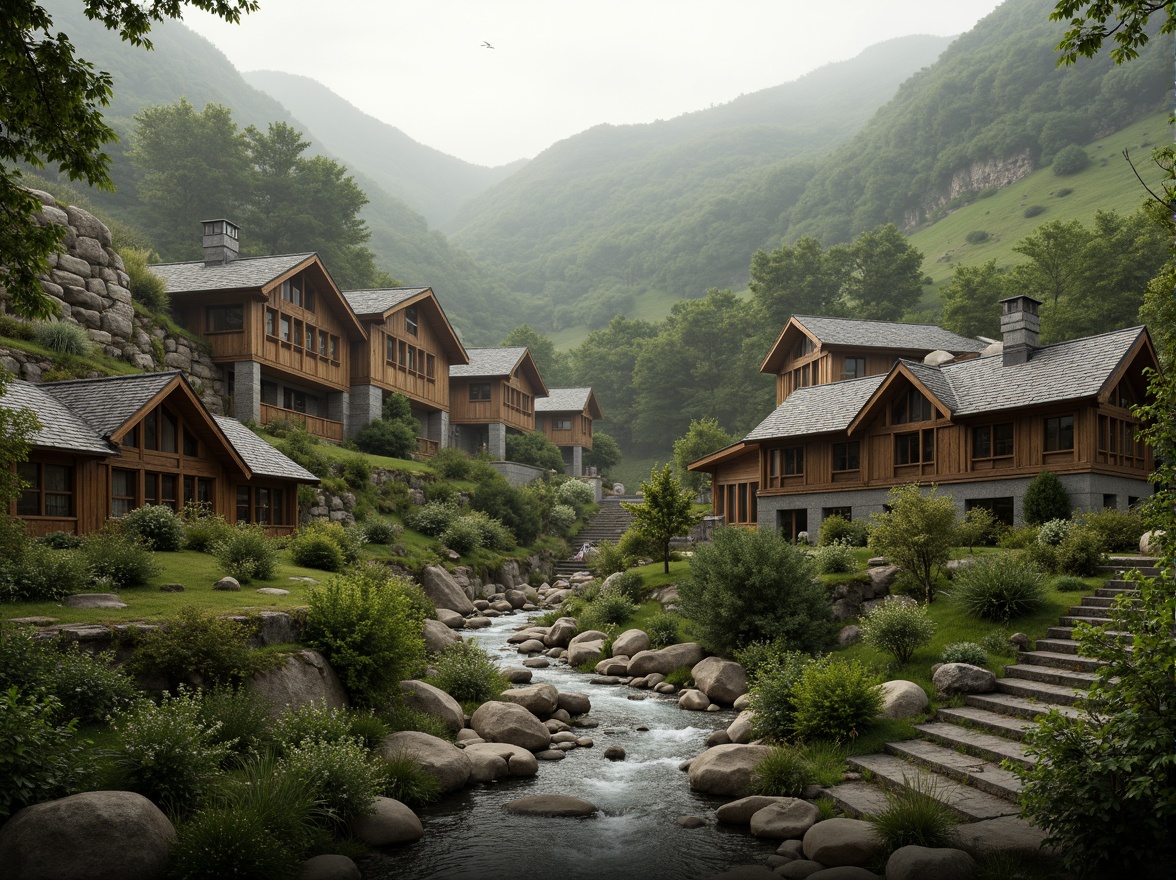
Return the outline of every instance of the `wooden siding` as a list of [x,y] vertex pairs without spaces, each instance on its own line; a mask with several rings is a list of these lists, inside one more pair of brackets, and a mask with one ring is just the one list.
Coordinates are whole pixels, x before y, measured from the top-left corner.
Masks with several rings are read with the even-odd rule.
[[[549,412],[536,416],[537,428],[541,429],[550,441],[559,447],[580,447],[592,449],[592,433],[593,419],[585,412]],[[570,422],[571,428],[566,430],[555,428],[556,423],[561,421]]]
[[[507,426],[525,432],[533,432],[536,427],[534,407],[535,389],[520,370],[508,380],[501,377],[451,379],[450,413],[451,424],[484,424],[503,423]],[[490,390],[490,400],[470,400],[470,386],[487,385]],[[511,391],[525,398],[522,407],[510,403]]]
[[344,427],[342,422],[337,421],[265,403],[260,403],[260,424],[264,426],[276,421],[286,421],[303,425],[307,432],[316,436],[329,440],[341,442],[344,438]]
[[[846,379],[887,373],[899,358],[921,360],[924,355],[923,350],[909,350],[905,351],[887,350],[881,352],[869,349],[848,348],[837,346],[826,348],[818,344],[811,353],[800,355],[794,354],[785,360],[776,376],[777,406],[781,403],[797,388],[831,383]],[[851,376],[846,373],[846,358],[864,359],[864,371]]]
[[[715,515],[724,516],[726,524],[743,527],[754,527],[757,523],[756,502],[761,484],[759,452],[753,451],[724,464],[715,474],[712,483],[712,509]],[[743,492],[747,494],[741,511],[740,498]]]
[[[449,359],[430,310],[414,304],[417,309],[417,334],[409,332],[406,319],[407,306],[396,310],[384,321],[367,323],[368,339],[353,342],[351,364],[351,385],[373,384],[387,391],[402,393],[415,403],[431,410],[448,410],[450,397],[449,376]],[[407,352],[409,346],[414,351],[410,364]],[[390,359],[389,342],[395,347]]]

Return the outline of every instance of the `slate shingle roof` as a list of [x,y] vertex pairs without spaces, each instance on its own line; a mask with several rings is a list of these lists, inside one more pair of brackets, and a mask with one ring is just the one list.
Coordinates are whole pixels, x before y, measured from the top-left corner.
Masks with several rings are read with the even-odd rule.
[[181,373],[174,371],[161,373],[137,374],[49,383],[42,386],[100,435],[108,437],[124,424],[149,401]]
[[958,406],[954,389],[940,368],[917,362],[902,360],[904,365],[924,386],[937,399],[954,413]]
[[112,445],[105,440],[101,434],[54,396],[48,387],[17,380],[10,380],[7,392],[0,400],[0,406],[13,410],[25,408],[34,411],[41,426],[31,437],[32,444],[36,446],[109,456],[113,449]]
[[225,264],[206,265],[203,261],[194,261],[158,264],[148,267],[152,272],[163,279],[170,293],[178,293],[224,289],[259,288],[314,256],[313,252],[298,254],[240,258]]
[[582,412],[587,405],[592,389],[591,387],[579,387],[577,388],[555,388],[549,389],[549,396],[545,398],[538,398],[535,402],[535,412],[563,412],[567,411]]
[[214,415],[215,421],[252,472],[256,475],[286,478],[315,483],[319,482],[319,478],[300,466],[235,419],[226,416]]
[[527,351],[526,347],[507,347],[503,348],[467,348],[470,361],[468,365],[456,364],[450,366],[450,377],[455,378],[467,378],[509,376]]
[[430,288],[415,287],[417,288],[397,288],[354,290],[343,291],[343,295],[356,314],[361,315],[380,314],[395,306],[424,292]]
[[783,437],[818,434],[845,430],[864,405],[886,378],[886,373],[861,378],[797,389],[764,420],[743,439],[749,441]]
[[943,350],[955,352],[981,352],[988,343],[951,332],[935,325],[925,324],[908,324],[892,322],[811,316],[794,315],[793,319],[826,344],[860,347],[928,350]]

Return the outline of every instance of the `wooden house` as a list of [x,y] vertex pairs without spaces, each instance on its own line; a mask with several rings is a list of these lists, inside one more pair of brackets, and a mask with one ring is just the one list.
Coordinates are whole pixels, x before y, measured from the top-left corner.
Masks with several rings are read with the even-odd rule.
[[591,387],[549,389],[549,395],[545,398],[539,398],[535,403],[537,429],[542,430],[549,440],[561,450],[565,464],[565,473],[578,478],[584,474],[583,451],[592,449],[592,436],[593,422],[604,417]]
[[763,422],[736,444],[693,463],[691,469],[714,475],[714,512],[733,524],[778,529],[791,538],[803,531],[815,532],[827,515],[856,519],[883,511],[890,487],[908,482],[935,483],[953,497],[960,512],[982,506],[1008,524],[1022,522],[1022,500],[1030,480],[1046,468],[1059,476],[1076,509],[1127,508],[1151,493],[1152,453],[1134,437],[1137,424],[1129,409],[1146,395],[1145,371],[1158,366],[1147,328],[1137,327],[1042,347],[1037,344],[1037,302],[1025,296],[1003,301],[1004,344],[990,345],[980,357],[894,361],[885,373],[793,388]]
[[469,363],[450,367],[450,398],[454,445],[472,454],[485,450],[493,460],[501,461],[506,459],[506,431],[511,430],[527,433],[536,431],[535,400],[549,395],[541,376],[527,347],[468,348]]
[[231,523],[259,523],[275,534],[293,533],[298,522],[297,489],[300,484],[316,484],[318,479],[259,438],[235,419],[210,414],[181,373],[170,372],[35,384],[12,380],[0,406],[34,411],[41,426],[31,438],[32,448],[28,461],[17,466],[26,487],[9,511],[24,520],[34,536],[61,530],[81,535],[100,529],[109,517],[117,518],[145,504],[166,505],[178,511],[187,501],[203,502]]
[[366,338],[353,342],[350,379],[351,432],[380,415],[384,398],[391,393],[401,393],[410,400],[413,414],[421,423],[420,454],[431,455],[449,443],[450,365],[469,363],[469,357],[433,291],[428,287],[344,291],[344,297],[366,329]]
[[172,312],[179,324],[210,342],[213,361],[221,366],[235,417],[264,424],[283,419],[302,422],[311,433],[330,440],[343,440],[347,429],[352,348],[366,343],[367,333],[315,253],[238,259],[239,228],[225,219],[203,222],[204,260],[151,266],[151,270],[164,281],[172,302]]

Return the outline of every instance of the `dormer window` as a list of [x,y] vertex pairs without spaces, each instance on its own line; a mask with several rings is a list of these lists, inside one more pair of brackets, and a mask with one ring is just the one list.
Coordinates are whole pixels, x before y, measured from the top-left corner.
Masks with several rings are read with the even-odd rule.
[[932,408],[929,400],[916,389],[911,388],[894,403],[892,410],[892,419],[891,423],[895,425],[916,422],[929,421],[932,417]]

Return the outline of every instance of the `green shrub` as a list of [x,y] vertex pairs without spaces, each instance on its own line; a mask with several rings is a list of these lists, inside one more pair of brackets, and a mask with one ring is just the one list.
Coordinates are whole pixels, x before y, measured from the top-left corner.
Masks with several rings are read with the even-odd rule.
[[227,539],[231,534],[232,528],[223,517],[216,515],[205,515],[186,520],[183,524],[185,544],[188,549],[200,552],[211,552],[216,544]]
[[148,549],[156,551],[179,551],[184,537],[183,524],[170,507],[159,505],[146,505],[133,510],[122,518],[122,526],[124,533],[141,541]]
[[438,450],[431,462],[435,470],[439,472],[443,478],[450,480],[464,480],[468,478],[471,470],[471,460],[467,453],[455,447],[447,447]]
[[1001,522],[997,520],[990,510],[982,507],[974,507],[967,511],[964,518],[957,531],[957,539],[960,545],[973,549],[977,546],[994,546],[1000,538],[1005,527]]
[[1046,208],[1040,205],[1033,205],[1026,208],[1023,212],[1023,216],[1026,218],[1031,218],[1039,215],[1045,212]]
[[85,356],[90,354],[92,349],[91,339],[83,328],[73,323],[57,322],[48,322],[35,325],[35,342],[61,355]]
[[595,577],[604,578],[611,574],[625,570],[628,566],[630,561],[626,554],[622,552],[618,545],[606,540],[599,543],[589,554],[585,564]]
[[224,539],[214,544],[212,550],[225,574],[235,578],[242,584],[248,584],[255,579],[266,580],[273,576],[277,563],[277,548],[261,525],[237,524]]
[[1056,546],[1057,558],[1057,568],[1061,573],[1081,577],[1093,576],[1106,561],[1102,539],[1099,533],[1087,526],[1072,528],[1064,540]]
[[1033,525],[1040,525],[1054,519],[1069,519],[1071,514],[1071,506],[1068,494],[1058,477],[1048,470],[1043,470],[1032,480],[1026,490],[1023,502],[1023,513],[1026,523]]
[[347,713],[347,717],[351,736],[360,741],[368,750],[375,750],[391,731],[387,722],[371,708],[352,710]]
[[1057,591],[1066,593],[1071,592],[1084,592],[1089,589],[1088,585],[1079,577],[1071,576],[1062,576],[1054,579],[1052,583],[1052,588]]
[[757,795],[799,798],[806,787],[815,781],[814,769],[799,749],[792,746],[779,746],[772,748],[768,755],[755,766],[748,789],[748,794]]
[[16,685],[0,691],[0,781],[0,823],[25,806],[66,796],[80,789],[90,777],[92,770],[90,744],[76,737],[76,720],[60,724],[61,706],[54,696],[40,694],[22,695]]
[[129,290],[134,301],[156,312],[166,312],[170,306],[170,299],[165,282],[148,267],[156,258],[149,248],[122,247],[119,252],[129,279]]
[[91,579],[91,572],[84,557],[75,550],[55,550],[43,544],[29,543],[19,552],[0,561],[0,601],[11,602],[25,601],[60,602],[69,594],[84,591]]
[[959,820],[948,805],[937,796],[935,781],[917,772],[913,777],[905,780],[906,785],[895,790],[883,789],[888,806],[874,814],[866,817],[883,843],[885,851],[888,855],[901,847],[912,845],[930,848],[948,848],[956,846],[955,827]]
[[362,704],[373,705],[398,692],[399,681],[412,677],[418,670],[424,658],[423,623],[425,618],[408,583],[397,577],[383,577],[370,566],[347,576],[336,576],[309,592],[304,640],[324,654],[343,680],[354,699]]
[[497,698],[510,687],[509,681],[502,675],[494,658],[478,645],[475,638],[468,641],[456,642],[432,658],[431,665],[435,671],[428,681],[462,703],[482,703]]
[[647,622],[645,630],[649,638],[649,649],[658,649],[678,643],[680,619],[678,615],[672,612],[664,611],[654,616]]
[[595,500],[594,490],[590,484],[579,480],[573,479],[561,484],[557,491],[557,498],[559,502],[573,507],[578,514],[583,513]]
[[952,599],[960,604],[972,617],[999,622],[1005,622],[1025,616],[1040,608],[1044,601],[1046,593],[1043,576],[1032,564],[1015,554],[1001,554],[983,558],[957,572],[951,593]]
[[827,739],[840,743],[854,739],[872,724],[882,707],[882,694],[874,673],[858,662],[825,659],[805,665],[792,689],[792,699],[795,705],[793,728],[800,740]]
[[306,782],[314,794],[315,812],[329,823],[342,830],[351,819],[372,812],[374,798],[380,795],[384,781],[381,763],[357,739],[346,737],[340,740],[329,742],[311,738],[287,749],[278,763],[280,770]]
[[967,243],[972,244],[977,244],[982,243],[988,240],[990,236],[986,231],[977,230],[968,233],[965,238]]
[[328,477],[332,470],[332,462],[317,448],[321,445],[318,438],[307,431],[303,425],[288,423],[284,426],[271,422],[267,427],[267,431],[280,439],[276,445],[281,452],[301,466],[321,478]]
[[604,589],[624,596],[634,603],[639,603],[643,600],[645,591],[643,576],[637,570],[627,570],[616,575],[606,586],[602,584]]
[[1067,187],[1063,187],[1058,190],[1054,193],[1055,197],[1062,198],[1067,196],[1073,193],[1074,189]]
[[1056,547],[1066,536],[1070,532],[1071,522],[1067,519],[1053,519],[1042,524],[1039,530],[1037,539],[1038,543]]
[[521,546],[528,546],[535,541],[541,531],[542,519],[539,503],[531,494],[511,487],[502,477],[479,484],[470,499],[470,506],[502,522],[513,534]]
[[156,629],[139,633],[134,640],[134,652],[125,665],[129,674],[145,677],[157,672],[166,677],[171,688],[194,680],[210,685],[237,685],[257,670],[257,656],[249,647],[250,629],[231,619],[216,616],[192,606],[186,606]]
[[176,695],[165,694],[159,704],[144,700],[133,710],[124,714],[112,724],[119,737],[119,744],[111,756],[120,775],[119,783],[122,788],[142,794],[170,813],[182,814],[188,812],[210,788],[218,774],[218,769],[229,755],[229,746],[215,739],[219,721],[208,723],[201,718],[199,698],[195,693],[182,691]]
[[659,559],[661,555],[660,548],[643,533],[633,527],[623,533],[617,544],[618,549],[626,560],[635,561],[641,559]]
[[477,526],[480,534],[480,546],[501,552],[509,551],[518,545],[512,532],[500,521],[487,515],[481,511],[471,511],[464,515],[467,520]]
[[998,630],[987,634],[981,640],[980,647],[990,655],[1002,656],[1011,656],[1016,653],[1014,648],[1009,639],[1008,632]]
[[987,655],[984,649],[977,643],[968,641],[950,643],[944,649],[940,656],[940,663],[963,663],[978,666],[984,666],[987,662]]
[[899,664],[907,662],[918,648],[930,642],[935,632],[935,625],[928,614],[926,608],[910,601],[889,596],[862,618],[860,623],[862,640],[865,644],[891,654]]
[[1030,565],[1043,574],[1049,574],[1058,572],[1058,558],[1057,549],[1052,545],[1035,542],[1027,547],[1021,554],[1022,558]]
[[342,466],[342,475],[348,486],[354,490],[361,490],[369,486],[371,482],[372,468],[369,462],[363,456],[357,455],[347,456]]
[[92,581],[98,586],[107,585],[114,590],[144,586],[159,573],[160,568],[145,545],[139,541],[114,529],[109,529],[87,536],[84,540],[81,551]]
[[343,555],[338,545],[324,534],[300,534],[290,543],[289,548],[292,560],[296,565],[332,572],[339,572],[344,566]]
[[940,495],[935,485],[925,494],[917,482],[892,487],[888,494],[888,511],[873,516],[874,523],[870,537],[871,546],[901,568],[908,577],[917,579],[922,586],[924,602],[934,601],[937,576],[949,558],[956,541],[956,520],[955,507],[950,496]]
[[55,550],[61,550],[78,549],[81,547],[83,538],[71,532],[61,531],[54,531],[37,538],[36,541],[41,544]]
[[31,322],[9,315],[0,315],[0,336],[15,339],[30,341],[36,338],[36,326]]
[[[304,854],[288,845],[271,829],[264,812],[243,805],[219,803],[201,808],[179,827],[177,839],[169,849],[171,876],[183,880],[298,880],[302,875]],[[306,805],[300,813],[292,811],[288,797],[283,804],[286,817],[301,815],[306,825],[310,826],[310,807]],[[271,785],[293,777],[288,774],[279,774],[269,779]],[[294,784],[307,792],[306,801],[312,797],[305,782],[300,779]]]
[[811,563],[804,552],[770,531],[723,528],[716,531],[711,543],[699,546],[691,560],[689,577],[679,586],[682,613],[689,618],[702,643],[711,652],[727,656],[753,641],[780,638],[795,650],[816,651],[830,643],[837,629],[823,587],[814,581]]
[[997,546],[1003,549],[1025,549],[1037,543],[1038,528],[1034,526],[1022,526],[1003,529],[998,537]]
[[415,530],[431,537],[438,537],[446,531],[459,514],[456,506],[447,502],[429,501],[412,512],[408,518],[408,524]]
[[563,504],[556,504],[551,509],[548,515],[549,530],[551,534],[559,536],[567,536],[576,524],[577,520],[577,512],[573,507]]
[[855,570],[857,566],[853,550],[850,545],[838,542],[834,542],[818,546],[811,552],[818,572],[824,574],[848,573]]
[[280,753],[309,741],[336,742],[352,736],[351,724],[346,710],[332,708],[322,702],[305,704],[296,708],[288,708],[272,720],[270,735]]
[[1084,149],[1077,145],[1071,145],[1058,152],[1054,158],[1051,166],[1055,176],[1067,176],[1075,174],[1085,169],[1090,163],[1090,158]]
[[626,623],[637,610],[635,605],[623,594],[610,591],[603,591],[593,600],[587,606],[581,614],[577,615],[578,628],[582,631],[592,629],[607,630],[610,625],[616,626]]
[[403,528],[398,524],[383,518],[374,517],[363,523],[362,530],[365,543],[375,545],[389,545],[395,542],[403,532]]
[[1078,516],[1078,524],[1098,535],[1105,551],[1113,553],[1138,551],[1140,538],[1147,529],[1139,512],[1134,510],[1128,511],[1107,508],[1099,511],[1084,512]]
[[376,419],[363,426],[355,435],[354,442],[361,451],[370,454],[410,460],[418,448],[419,424],[404,421],[392,422],[382,419]]
[[761,672],[781,663],[787,663],[792,653],[784,642],[780,640],[769,641],[756,641],[744,646],[734,653],[734,659],[742,665],[749,682],[754,683],[759,677]]
[[540,468],[558,473],[564,473],[564,464],[562,454],[559,448],[541,432],[508,433],[506,440],[506,460]]
[[867,545],[869,534],[869,526],[866,521],[848,520],[838,515],[832,515],[824,518],[821,524],[818,540],[819,545],[841,543],[856,547],[863,547]]
[[794,689],[804,669],[814,661],[809,655],[794,651],[783,651],[770,655],[766,654],[759,658],[758,665],[753,666],[754,671],[749,692],[750,706],[754,712],[753,725],[757,736],[776,741],[785,741],[791,738],[794,732],[796,706],[793,696]]
[[381,716],[391,732],[404,731],[417,731],[429,734],[440,739],[453,741],[454,735],[441,718],[410,707],[402,701],[396,701],[384,707]]
[[438,799],[443,792],[439,779],[420,765],[414,757],[405,752],[399,752],[382,759],[383,787],[383,794],[413,808],[426,805]]
[[208,730],[212,730],[211,738],[214,743],[223,744],[235,754],[242,755],[258,753],[268,738],[271,722],[269,702],[247,688],[219,685],[200,690],[199,715]]
[[482,546],[482,528],[478,522],[466,516],[459,516],[454,518],[439,538],[443,545],[461,555],[467,555]]

